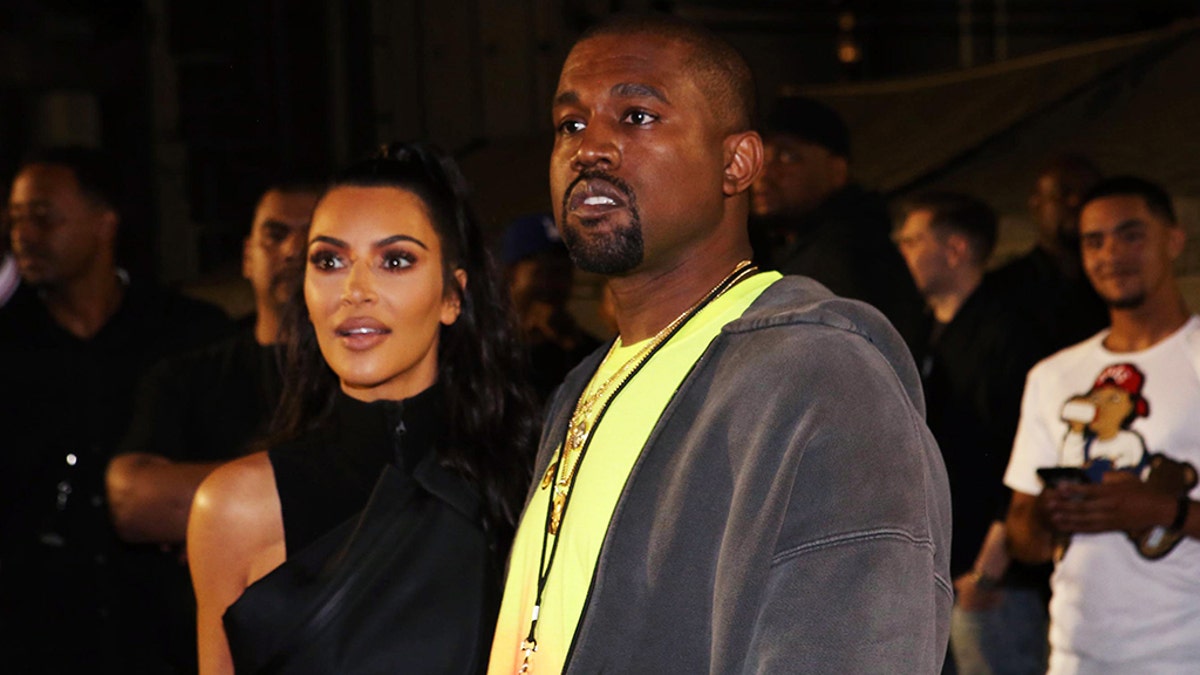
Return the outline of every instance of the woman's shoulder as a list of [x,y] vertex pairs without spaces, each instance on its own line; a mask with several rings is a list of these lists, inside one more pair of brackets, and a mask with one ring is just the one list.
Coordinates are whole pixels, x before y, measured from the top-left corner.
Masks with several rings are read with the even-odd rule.
[[258,452],[231,461],[215,469],[201,484],[193,501],[189,525],[189,545],[193,536],[216,535],[228,546],[239,549],[242,556],[256,559],[262,552],[283,544],[282,516],[272,466],[266,452]]

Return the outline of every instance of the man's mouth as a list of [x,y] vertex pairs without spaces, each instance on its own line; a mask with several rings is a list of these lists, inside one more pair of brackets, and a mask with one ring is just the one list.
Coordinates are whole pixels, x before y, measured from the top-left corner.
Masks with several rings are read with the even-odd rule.
[[590,219],[599,218],[614,210],[626,208],[630,202],[624,190],[608,180],[594,177],[580,177],[569,192],[566,199],[566,212],[582,219]]

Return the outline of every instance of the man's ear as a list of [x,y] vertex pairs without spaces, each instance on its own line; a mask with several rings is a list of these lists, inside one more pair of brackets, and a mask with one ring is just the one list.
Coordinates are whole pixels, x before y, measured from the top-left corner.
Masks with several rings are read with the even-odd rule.
[[831,185],[836,189],[840,189],[849,183],[849,162],[847,158],[839,155],[832,155],[829,159],[829,164],[831,175]]
[[97,221],[100,234],[103,240],[111,245],[115,245],[119,227],[120,218],[116,211],[108,207],[104,207],[100,212]]
[[728,135],[724,141],[724,157],[725,161],[723,187],[724,196],[730,197],[747,191],[762,171],[764,154],[762,138],[756,131],[747,131]]
[[1167,228],[1168,246],[1168,252],[1171,260],[1176,261],[1185,248],[1187,236],[1185,228],[1179,224],[1173,224]]
[[951,267],[956,268],[969,261],[972,254],[969,240],[963,235],[956,232],[952,232],[947,235],[944,243],[947,261]]

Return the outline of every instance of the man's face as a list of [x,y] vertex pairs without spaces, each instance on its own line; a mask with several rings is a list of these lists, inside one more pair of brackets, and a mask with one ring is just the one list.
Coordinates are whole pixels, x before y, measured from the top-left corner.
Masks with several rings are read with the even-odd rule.
[[1039,177],[1029,198],[1028,205],[1039,231],[1043,237],[1064,242],[1073,242],[1078,235],[1074,214],[1061,181],[1055,173],[1047,173]]
[[594,37],[576,45],[563,66],[552,112],[556,133],[550,164],[551,198],[558,206],[556,220],[573,260],[583,270],[610,275],[620,275],[675,259],[709,236],[723,218],[724,128],[713,110],[713,104],[686,68],[687,47],[677,42],[646,35]]
[[86,278],[93,269],[102,253],[110,253],[116,230],[116,215],[108,208],[98,203],[82,192],[73,171],[68,167],[46,164],[33,164],[22,169],[15,178],[10,195],[7,212],[12,248],[23,281],[33,286],[56,287]]
[[812,212],[834,192],[846,184],[848,168],[846,159],[833,154],[826,148],[788,134],[776,134],[766,138],[763,172],[753,186],[752,212],[759,217],[781,216],[800,216]]
[[1130,309],[1139,307],[1156,292],[1169,286],[1173,278],[1173,262],[1182,251],[1185,238],[1182,228],[1169,223],[1151,213],[1141,197],[1133,195],[1116,195],[1093,200],[1084,207],[1080,215],[1081,257],[1086,274],[1099,295],[1113,308]]
[[932,212],[928,210],[915,210],[908,215],[896,237],[897,244],[918,289],[924,297],[946,290],[949,281],[948,249],[944,240],[932,227]]
[[298,282],[300,278],[292,279],[295,261],[305,249],[307,229],[319,195],[306,192],[284,192],[272,190],[264,194],[256,209],[250,234],[244,242],[243,275],[252,285],[257,299],[281,306],[287,301],[292,289],[292,281]]

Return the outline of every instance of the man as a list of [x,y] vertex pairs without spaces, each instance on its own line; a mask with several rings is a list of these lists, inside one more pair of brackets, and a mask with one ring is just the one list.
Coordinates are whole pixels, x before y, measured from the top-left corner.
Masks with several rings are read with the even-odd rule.
[[320,191],[303,183],[282,183],[267,190],[257,203],[250,231],[243,244],[243,274],[252,288],[257,312],[232,336],[189,353],[166,357],[142,379],[129,428],[106,472],[108,504],[117,534],[124,541],[137,544],[152,543],[163,549],[154,571],[163,578],[163,592],[156,596],[156,624],[163,627],[174,661],[195,670],[195,604],[182,547],[192,498],[201,480],[220,463],[243,454],[251,441],[264,434],[282,388],[277,349],[285,305],[292,295],[305,247],[308,224]]
[[930,342],[921,366],[929,426],[945,460],[952,495],[953,537],[950,567],[957,595],[951,623],[951,672],[1041,672],[1045,664],[1045,615],[1041,577],[1029,567],[1010,565],[1004,547],[1003,516],[1009,497],[1002,481],[1016,427],[1025,375],[1043,352],[1042,341],[1034,331],[1010,329],[1023,320],[1007,304],[985,273],[997,237],[997,219],[991,207],[976,198],[956,193],[930,193],[911,199],[897,241],[917,286],[931,309],[933,323]]
[[544,402],[569,371],[598,346],[599,342],[580,327],[567,308],[574,277],[569,255],[557,231],[551,213],[527,215],[516,219],[504,230],[502,258],[510,296],[529,355],[532,380],[539,399]]
[[569,376],[550,405],[531,492],[515,539],[491,659],[492,673],[532,672],[869,672],[903,667],[913,672],[936,672],[944,653],[951,596],[948,575],[949,494],[937,448],[923,422],[919,378],[903,343],[879,313],[864,304],[835,297],[811,280],[753,271],[747,231],[749,189],[761,166],[761,139],[751,128],[754,94],[749,69],[736,51],[701,27],[669,17],[623,17],[595,26],[574,45],[563,66],[552,111],[557,136],[551,160],[551,191],[560,230],[577,266],[611,280],[620,335],[609,354],[596,352]]
[[153,592],[153,581],[140,575],[144,550],[121,546],[113,532],[104,495],[103,472],[129,419],[135,383],[142,372],[160,356],[211,340],[227,330],[227,319],[219,309],[129,278],[114,259],[121,213],[113,180],[119,175],[100,152],[66,147],[35,154],[21,164],[12,185],[6,215],[22,285],[0,312],[0,353],[4,354],[5,403],[0,406],[0,427],[4,434],[4,451],[0,456],[0,651],[19,672],[165,672],[167,668],[151,627],[141,622],[141,602]]
[[[1194,422],[1200,404],[1200,319],[1188,314],[1172,266],[1183,249],[1186,235],[1175,219],[1169,195],[1157,185],[1135,176],[1104,179],[1081,202],[1080,229],[1083,270],[1107,305],[1112,327],[1039,363],[1029,375],[1022,404],[1021,419],[1005,481],[1014,491],[1006,526],[1013,555],[1031,561],[1055,560],[1050,607],[1050,673],[1125,672],[1200,673],[1200,592],[1195,571],[1200,568],[1200,515],[1193,495],[1200,452],[1200,428]],[[1054,479],[1065,474],[1074,484]]]
[[1086,157],[1073,154],[1052,157],[1041,167],[1028,202],[1038,233],[1037,244],[1027,253],[994,271],[998,288],[1030,318],[1022,324],[1048,333],[1047,355],[1089,337],[1107,325],[1108,317],[1106,306],[1087,281],[1080,262],[1078,220],[1082,197],[1102,178],[1099,169]]
[[802,274],[816,279],[838,295],[867,301],[884,313],[917,355],[924,342],[921,300],[891,240],[892,219],[882,198],[851,181],[849,132],[839,114],[821,102],[803,97],[781,98],[766,120],[764,169],[753,187],[754,228],[765,230],[766,241],[758,246],[755,259],[766,259],[784,274]]

